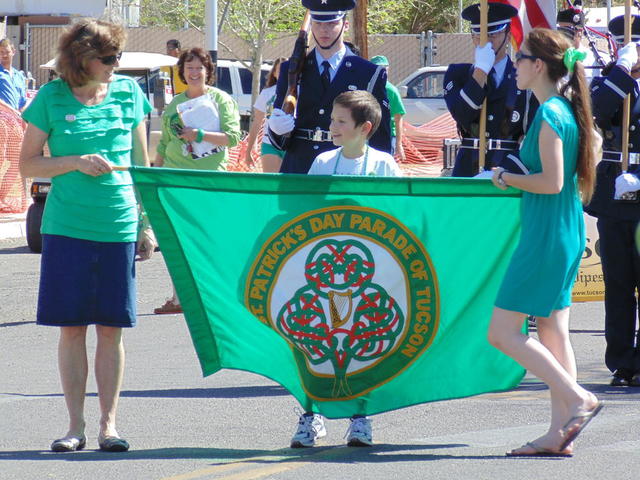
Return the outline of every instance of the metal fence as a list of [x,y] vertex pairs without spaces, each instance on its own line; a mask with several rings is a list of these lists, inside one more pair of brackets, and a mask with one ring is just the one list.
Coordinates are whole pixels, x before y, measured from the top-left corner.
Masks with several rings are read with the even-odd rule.
[[[434,64],[444,65],[454,62],[471,61],[473,51],[469,34],[434,34],[402,35],[369,35],[369,55],[385,55],[390,61],[389,79],[393,83],[397,83],[412,72],[430,61]],[[36,80],[38,86],[48,80],[48,73],[38,68],[53,58],[59,36],[64,28],[60,26],[27,25],[25,30],[27,47],[25,50],[26,64]],[[136,51],[164,53],[166,41],[173,38],[178,39],[183,47],[194,46],[204,47],[204,35],[195,29],[176,31],[158,27],[128,28],[127,50]],[[248,45],[243,41],[229,33],[222,33],[219,39],[219,58],[246,59],[250,57]],[[288,57],[291,53],[296,36],[291,34],[267,41],[263,48],[263,58],[267,61],[281,56]]]

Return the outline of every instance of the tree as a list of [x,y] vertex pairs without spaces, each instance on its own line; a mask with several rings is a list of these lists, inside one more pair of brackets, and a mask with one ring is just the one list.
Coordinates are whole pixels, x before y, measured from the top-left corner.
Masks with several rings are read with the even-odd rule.
[[187,24],[203,32],[205,16],[204,14],[205,0],[141,0],[140,11],[140,24],[144,26],[160,26],[169,28],[174,30],[178,30],[182,28]]
[[[440,32],[455,31],[458,17],[458,2],[453,0],[369,0],[369,33],[404,34],[419,33],[429,30]],[[477,2],[465,0],[465,5]]]
[[[219,39],[219,45],[253,72],[252,97],[252,105],[259,91],[260,67],[263,61],[263,50],[265,43],[286,34],[290,34],[297,31],[304,12],[300,0],[220,0],[218,6],[219,22],[221,22],[221,29],[239,38],[248,45],[249,59],[246,59],[232,48]],[[204,34],[205,0],[141,0],[141,24],[148,26],[162,26],[174,29],[180,29],[187,23]]]
[[[224,29],[239,38],[249,46],[250,58],[250,65],[244,62],[246,67],[251,69],[253,74],[252,87],[252,105],[259,91],[260,69],[263,60],[263,49],[267,41],[281,37],[284,31],[288,34],[298,31],[300,23],[304,15],[300,0],[227,0],[229,7],[228,15],[223,24]],[[221,42],[219,43],[238,59],[240,57],[230,47]]]

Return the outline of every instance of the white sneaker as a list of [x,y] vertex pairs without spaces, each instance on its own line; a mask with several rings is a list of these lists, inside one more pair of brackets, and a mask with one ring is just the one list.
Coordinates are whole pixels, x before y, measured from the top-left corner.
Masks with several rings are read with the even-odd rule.
[[291,448],[296,448],[313,447],[318,439],[326,436],[326,430],[323,417],[318,414],[304,414],[299,417],[298,428],[291,441]]
[[370,446],[373,444],[372,439],[372,433],[371,420],[366,417],[359,417],[355,418],[351,418],[349,427],[346,434],[347,438],[347,445],[352,447],[359,446]]

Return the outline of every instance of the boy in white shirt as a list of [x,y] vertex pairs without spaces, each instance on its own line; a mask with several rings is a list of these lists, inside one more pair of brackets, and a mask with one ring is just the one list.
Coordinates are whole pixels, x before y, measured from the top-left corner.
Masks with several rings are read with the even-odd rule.
[[[367,141],[374,133],[381,122],[382,114],[379,103],[373,95],[366,91],[358,90],[343,92],[334,99],[331,117],[330,129],[333,143],[340,148],[321,153],[315,159],[307,174],[314,175],[339,175],[402,176],[393,156],[368,146]],[[297,430],[291,441],[291,448],[313,447],[318,439],[327,435],[323,417],[313,412],[308,411],[300,416]],[[353,415],[347,434],[347,446],[369,446],[373,445],[372,436],[371,420],[364,415]]]
[[371,93],[361,90],[343,92],[334,99],[331,117],[330,129],[333,143],[340,148],[321,153],[315,159],[308,173],[312,175],[333,175],[402,176],[401,172],[394,159],[390,154],[374,149],[368,145],[367,140],[374,134],[380,123],[382,115],[378,101]]

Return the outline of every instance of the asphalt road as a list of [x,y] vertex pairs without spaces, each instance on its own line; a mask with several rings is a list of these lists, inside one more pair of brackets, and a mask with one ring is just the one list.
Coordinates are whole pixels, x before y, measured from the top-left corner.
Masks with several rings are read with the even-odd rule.
[[[507,459],[503,453],[543,434],[549,417],[548,389],[529,376],[515,391],[418,406],[374,416],[374,448],[349,448],[343,445],[347,420],[327,421],[328,435],[320,447],[301,451],[287,448],[297,420],[296,403],[285,390],[268,380],[246,372],[224,371],[203,379],[182,315],[154,316],[151,311],[169,295],[169,280],[160,255],[139,265],[139,325],[126,333],[127,364],[118,420],[119,431],[133,446],[128,453],[110,454],[97,451],[98,409],[94,377],[90,374],[86,406],[88,443],[85,451],[67,454],[49,453],[49,443],[66,432],[66,412],[56,369],[57,329],[35,326],[39,255],[30,254],[23,239],[0,241],[0,480],[82,479],[237,479],[420,479],[513,479],[568,478],[629,480],[637,478],[640,467],[640,389],[609,388],[609,373],[604,367],[603,307],[601,303],[575,304],[572,311],[572,338],[578,359],[580,381],[606,401],[606,407],[577,441],[575,457],[568,459]],[[90,352],[94,344],[93,331],[90,337]]]

